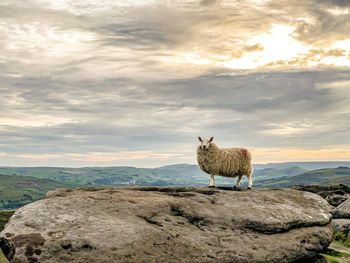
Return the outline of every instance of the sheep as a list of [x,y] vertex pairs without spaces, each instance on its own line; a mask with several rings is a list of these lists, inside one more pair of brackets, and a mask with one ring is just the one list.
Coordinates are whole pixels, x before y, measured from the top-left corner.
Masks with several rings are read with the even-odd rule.
[[204,140],[200,137],[198,137],[200,144],[197,149],[197,161],[200,168],[202,170],[210,175],[210,180],[209,187],[215,187],[215,175],[218,175],[226,177],[238,177],[237,181],[234,187],[234,189],[240,188],[240,182],[244,174],[248,177],[248,190],[251,190],[253,183],[252,177],[253,169],[251,159],[251,153],[245,148],[224,148],[220,149],[213,141],[213,137]]

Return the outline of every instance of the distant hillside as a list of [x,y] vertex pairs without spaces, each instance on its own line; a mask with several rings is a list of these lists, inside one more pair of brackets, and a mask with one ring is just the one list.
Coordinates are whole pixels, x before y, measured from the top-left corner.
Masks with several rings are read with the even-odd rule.
[[0,175],[0,210],[9,209],[14,209],[44,197],[47,191],[62,187],[69,187],[69,185],[47,179],[40,179],[32,177],[27,177],[12,175]]
[[312,184],[317,185],[329,185],[343,183],[341,184],[346,184],[350,183],[350,168],[346,167],[337,167],[339,168],[324,169],[320,169],[303,173],[299,175],[291,176],[287,176],[281,177],[277,179],[271,179],[261,180],[254,185],[264,187],[278,187],[276,188],[285,187],[289,187],[295,185],[308,185]]
[[[176,164],[155,168],[139,168],[126,166],[112,167],[90,167],[76,168],[54,167],[0,167],[0,180],[0,209],[10,209],[18,207],[43,197],[47,191],[60,187],[101,186],[130,186],[134,185],[149,186],[204,186],[208,185],[208,175],[199,169],[197,165],[185,164]],[[254,168],[254,185],[258,187],[289,187],[298,184],[350,184],[350,168],[345,167],[321,169],[307,171],[306,167],[334,165],[334,162],[321,162],[319,163],[287,163],[273,164],[274,167],[263,166],[266,168],[263,168],[257,164]],[[231,178],[217,177],[216,181],[217,185],[226,186],[233,186],[237,178]],[[244,177],[242,187],[246,186],[247,179]]]
[[206,185],[209,177],[199,169],[197,165],[182,164],[180,165],[172,165],[156,168],[140,168],[124,166],[114,167],[86,167],[82,168],[36,167],[0,167],[0,173],[10,175],[29,176],[39,178],[48,178],[59,182],[66,183],[77,186],[103,186],[144,185],[155,185],[159,186],[166,185]]
[[296,175],[301,174],[308,171],[297,166],[291,166],[293,167],[281,168],[283,169],[271,168],[267,168],[259,170],[255,170],[254,173],[254,179],[257,180],[262,180],[272,178],[276,178],[286,176],[292,176]]
[[[29,176],[44,179],[49,179],[73,186],[114,186],[137,185],[151,185],[160,186],[185,185],[202,186],[208,184],[208,175],[199,169],[197,165],[187,164],[175,164],[156,168],[141,168],[125,166],[107,167],[90,167],[76,168],[54,167],[0,167],[0,174],[13,175],[17,175],[27,177]],[[288,177],[301,174],[310,171],[304,167],[316,167],[319,169],[327,165],[333,166],[339,163],[345,164],[342,162],[330,162],[296,163],[283,163],[260,165],[254,165],[254,181],[262,183],[267,180]],[[225,185],[233,185],[234,179],[230,178],[217,177],[217,183]],[[350,165],[350,162],[346,162]]]
[[264,169],[269,168],[282,169],[294,166],[297,166],[303,169],[308,170],[312,170],[330,168],[336,168],[341,166],[350,167],[350,161],[330,161],[328,162],[325,161],[321,162],[291,162],[275,163],[259,164],[255,164],[254,167],[256,169]]

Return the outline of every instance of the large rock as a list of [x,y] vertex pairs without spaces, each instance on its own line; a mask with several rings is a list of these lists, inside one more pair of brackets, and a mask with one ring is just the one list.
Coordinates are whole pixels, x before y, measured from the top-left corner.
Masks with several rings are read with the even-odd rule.
[[333,227],[335,231],[340,232],[342,232],[346,235],[344,236],[348,236],[348,235],[350,231],[350,219],[333,219],[332,222]]
[[78,190],[58,190],[49,193],[47,198],[23,207],[16,212],[1,234],[2,240],[0,244],[6,244],[5,252],[12,262],[48,262],[52,263],[69,262],[95,263],[104,262],[259,262],[290,262],[313,257],[330,244],[332,237],[331,217],[328,211],[329,206],[323,198],[312,193],[288,189],[274,190],[235,191],[201,188],[154,188],[126,188]]
[[348,199],[342,203],[337,207],[333,209],[331,213],[332,213],[333,217],[333,218],[338,219],[350,219],[350,199]]
[[319,185],[297,185],[292,187],[297,190],[307,191],[319,194],[321,196],[326,199],[329,204],[333,206],[338,206],[347,200],[349,196],[350,192],[350,187],[346,185],[340,184],[336,185],[325,186]]
[[331,205],[336,207],[343,203],[344,202],[348,199],[348,195],[341,195],[337,194],[334,194],[330,195],[325,198],[327,202]]

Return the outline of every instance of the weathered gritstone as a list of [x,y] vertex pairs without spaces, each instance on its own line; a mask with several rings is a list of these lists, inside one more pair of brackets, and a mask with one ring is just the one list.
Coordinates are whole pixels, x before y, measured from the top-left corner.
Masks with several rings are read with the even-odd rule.
[[219,189],[180,187],[134,187],[130,188],[89,189],[71,190],[60,189],[49,193],[47,198],[28,205],[18,210],[1,234],[2,240],[1,246],[6,243],[6,256],[14,262],[46,262],[50,263],[71,262],[230,262],[290,262],[315,256],[331,243],[332,235],[331,218],[327,202],[321,197],[311,193],[288,189],[273,190],[234,191]]

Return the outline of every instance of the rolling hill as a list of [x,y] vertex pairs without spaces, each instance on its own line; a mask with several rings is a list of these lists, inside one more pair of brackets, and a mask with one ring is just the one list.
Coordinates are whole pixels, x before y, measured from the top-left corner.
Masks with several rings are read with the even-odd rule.
[[255,164],[254,167],[259,170],[269,168],[282,169],[294,166],[297,166],[303,169],[308,170],[313,170],[331,168],[336,168],[342,166],[346,167],[350,167],[350,161],[324,161],[320,162],[289,162],[275,163],[259,164]]
[[[78,168],[24,167],[17,168],[15,167],[0,167],[0,174],[13,175],[25,177],[33,177],[41,179],[49,179],[73,186],[112,186],[143,185],[167,186],[176,185],[180,186],[184,185],[203,186],[208,185],[208,175],[199,169],[197,165],[183,164],[178,164],[174,165],[169,165],[157,168],[140,168],[124,166],[114,167],[94,167]],[[256,181],[264,179],[277,178],[285,176],[290,176],[302,173],[307,171],[299,167],[295,166],[281,169],[273,168],[268,168],[254,171],[254,178]],[[233,185],[235,179],[221,177],[217,177],[217,183],[225,185]]]
[[343,183],[341,184],[346,184],[350,183],[350,167],[340,167],[336,168],[320,169],[306,172],[298,175],[290,176],[286,176],[280,177],[276,179],[266,179],[258,181],[255,185],[261,187],[275,187],[279,188],[290,187],[294,185],[309,185],[313,184],[318,185],[329,185]]
[[[60,187],[115,186],[130,186],[134,185],[163,186],[204,186],[208,185],[208,175],[199,169],[197,165],[183,164],[177,164],[154,168],[139,168],[126,166],[110,167],[85,167],[81,168],[47,167],[0,167],[0,209],[13,209],[21,206],[43,197],[47,191]],[[270,167],[266,166],[262,167],[257,165],[254,172],[254,185],[257,187],[271,187],[275,188],[284,187],[288,187],[301,184],[350,184],[350,168],[344,167],[321,169],[317,169],[311,171],[294,164],[300,164],[304,167],[314,167],[316,163],[305,165],[305,163],[283,163]],[[233,186],[236,179],[220,177],[217,177],[217,185],[226,186]],[[245,187],[247,179],[245,177],[241,186]],[[321,163],[317,163],[322,167],[327,164]]]
[[299,167],[300,166],[292,166],[290,167],[278,169],[276,168],[266,168],[259,170],[255,170],[254,173],[254,179],[256,180],[269,179],[281,177],[286,176],[292,176],[296,175],[301,174],[307,171],[307,170],[304,169]]
[[[0,167],[0,174],[21,176],[26,177],[33,177],[43,179],[48,179],[68,185],[73,186],[115,186],[138,185],[154,185],[158,186],[167,185],[191,185],[198,186],[207,185],[208,181],[208,176],[195,165],[187,164],[177,164],[154,168],[141,168],[125,166],[107,167],[91,167],[75,168],[53,167]],[[254,165],[254,179],[255,185],[262,185],[267,184],[269,185],[275,181],[287,180],[287,178],[307,173],[311,171],[302,167],[313,167],[319,165],[318,170],[327,165],[333,166],[339,162],[315,162],[311,163],[282,163],[270,165]],[[225,185],[233,185],[234,179],[230,178],[217,177],[217,183]],[[307,183],[307,177],[301,177],[300,181]],[[339,177],[337,181],[343,181]],[[344,180],[348,180],[345,176]]]
[[[208,182],[208,175],[207,175],[199,169],[197,165],[181,164],[171,165],[156,168],[139,168],[126,166],[110,167],[87,167],[81,168],[37,167],[0,167],[0,174],[13,175],[25,177],[33,177],[43,179],[49,179],[74,186],[115,186],[138,185],[154,185],[158,186],[167,185],[206,185]],[[217,179],[224,184],[232,184],[232,179],[222,178]]]
[[58,182],[48,179],[40,179],[32,177],[26,177],[14,175],[0,175],[0,210],[9,209],[15,209],[19,207],[44,197],[47,191],[62,187],[70,187],[70,185]]

